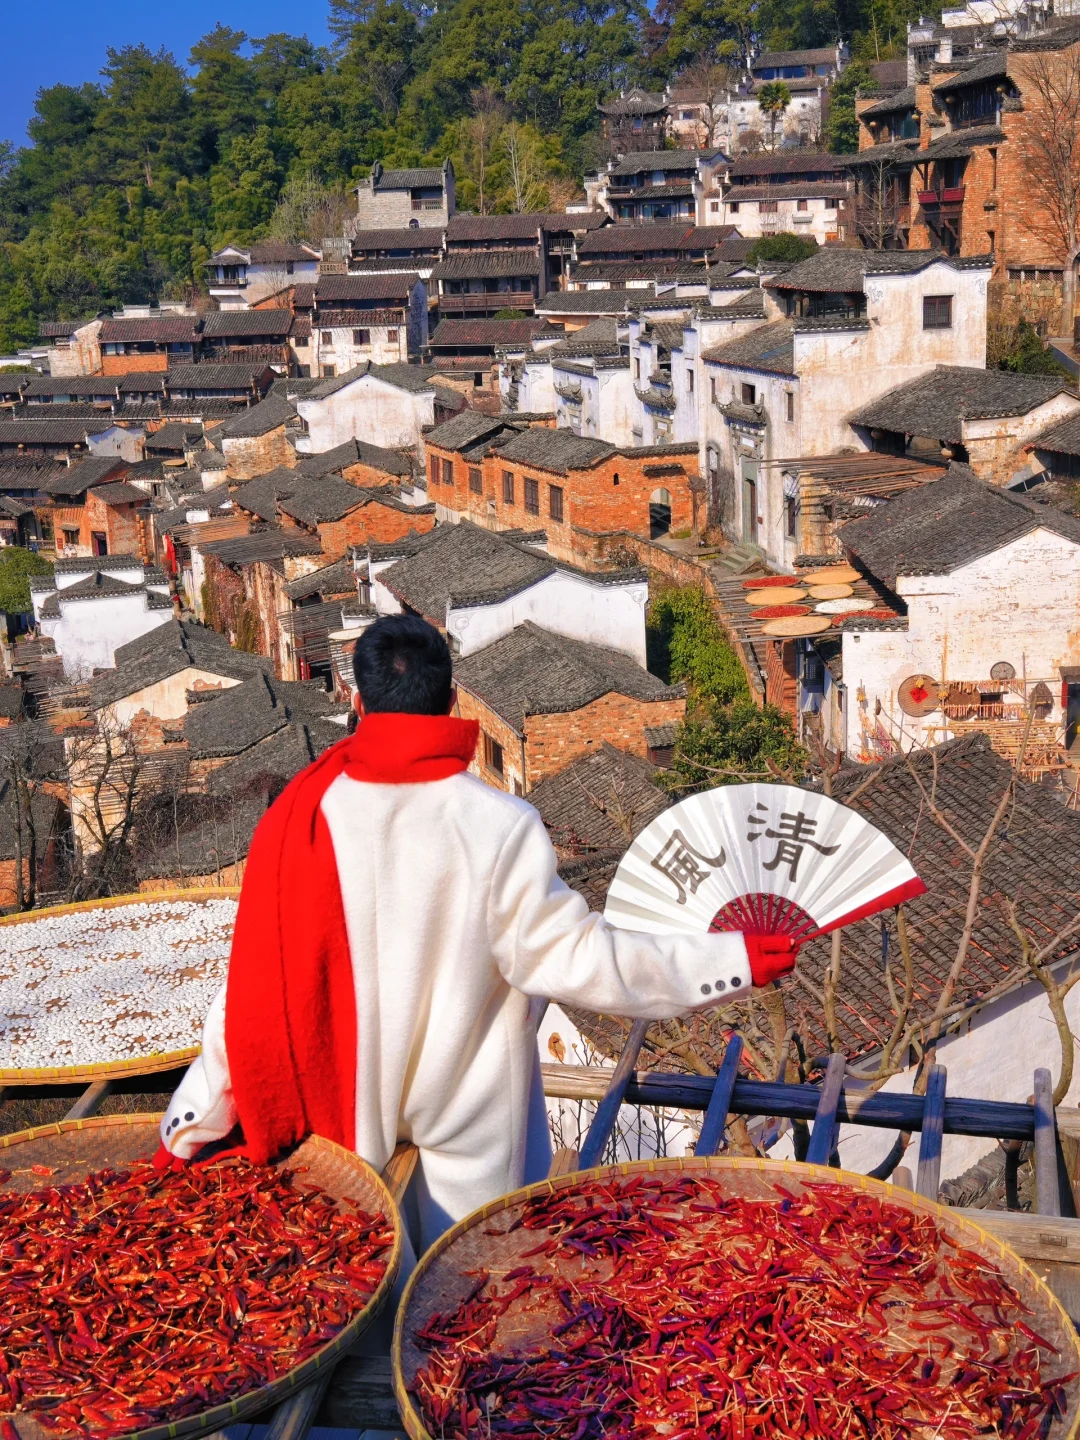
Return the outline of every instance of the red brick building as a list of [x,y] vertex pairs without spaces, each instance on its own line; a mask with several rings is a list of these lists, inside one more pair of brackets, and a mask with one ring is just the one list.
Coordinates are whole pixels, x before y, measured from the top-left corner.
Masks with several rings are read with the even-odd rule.
[[527,621],[493,644],[462,659],[455,667],[459,715],[479,721],[482,736],[472,770],[489,784],[512,793],[527,794],[532,786],[607,743],[645,759],[648,748],[645,730],[681,721],[685,712],[685,689],[666,685],[621,652],[560,636]]
[[655,507],[665,507],[665,524],[675,531],[693,526],[693,499],[689,484],[698,474],[698,446],[695,441],[624,450],[599,439],[578,436],[567,430],[507,425],[506,419],[465,412],[427,435],[428,498],[452,520],[464,516],[493,529],[546,528],[551,555],[569,560],[594,553],[594,536],[623,530],[647,540],[653,534]]
[[1043,35],[1013,41],[1007,49],[987,49],[963,65],[932,64],[913,84],[859,99],[860,151],[852,163],[857,182],[853,210],[861,240],[874,248],[943,248],[947,253],[968,256],[993,253],[996,280],[1013,305],[1033,319],[1047,319],[1055,330],[1060,308],[1064,245],[1054,223],[1052,197],[1039,183],[1031,159],[1036,131],[1054,125],[1035,83],[1035,76],[1073,69],[1080,63],[1080,32],[1074,23]]

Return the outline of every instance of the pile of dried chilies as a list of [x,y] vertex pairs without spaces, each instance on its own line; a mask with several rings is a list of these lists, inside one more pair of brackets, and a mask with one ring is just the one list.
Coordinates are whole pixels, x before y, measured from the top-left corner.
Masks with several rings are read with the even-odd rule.
[[[545,1231],[537,1246],[520,1246],[520,1263],[497,1277],[475,1271],[470,1292],[454,1311],[432,1316],[413,1338],[430,1357],[411,1385],[430,1434],[441,1439],[510,1435],[576,1440],[659,1437],[663,1440],[745,1440],[749,1437],[827,1437],[832,1440],[897,1440],[897,1436],[957,1440],[984,1434],[1034,1440],[1066,1413],[1066,1375],[1051,1343],[1026,1324],[1022,1300],[992,1263],[955,1245],[933,1217],[830,1183],[810,1184],[799,1197],[776,1185],[774,1199],[737,1199],[707,1176],[641,1175],[595,1179],[526,1203],[505,1230]],[[543,1341],[515,1342],[515,1336],[544,1334]]]
[[[0,1414],[24,1411],[64,1432],[110,1437],[196,1413],[277,1379],[333,1338],[369,1300],[385,1273],[394,1234],[384,1217],[366,1214],[353,1204],[344,1211],[324,1192],[296,1183],[292,1174],[234,1159],[163,1175],[142,1163],[125,1172],[101,1171],[81,1183],[48,1186],[20,1194],[0,1188]],[[17,1440],[17,1426],[11,1418],[0,1422],[0,1440]]]

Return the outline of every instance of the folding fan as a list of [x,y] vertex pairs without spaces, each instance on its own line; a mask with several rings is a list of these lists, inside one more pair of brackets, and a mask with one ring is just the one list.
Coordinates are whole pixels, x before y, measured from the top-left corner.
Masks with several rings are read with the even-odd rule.
[[648,932],[738,930],[755,934],[785,933],[802,942],[925,893],[926,887],[893,842],[859,815],[824,795],[782,784],[743,784],[719,788],[687,798],[658,816],[635,840],[620,863],[608,893],[605,917],[617,927]]

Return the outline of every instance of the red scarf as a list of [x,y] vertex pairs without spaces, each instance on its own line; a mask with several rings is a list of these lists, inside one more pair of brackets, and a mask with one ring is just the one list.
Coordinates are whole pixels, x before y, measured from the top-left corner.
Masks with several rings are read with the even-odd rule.
[[399,784],[439,780],[467,769],[478,739],[478,723],[455,718],[393,713],[366,715],[354,735],[337,743],[291,781],[257,826],[249,851],[232,944],[227,983],[225,1037],[234,1097],[249,1157],[261,1164],[313,1132],[354,1149],[357,1033],[353,971],[335,857],[327,824],[319,809],[324,794],[340,774],[368,783]]

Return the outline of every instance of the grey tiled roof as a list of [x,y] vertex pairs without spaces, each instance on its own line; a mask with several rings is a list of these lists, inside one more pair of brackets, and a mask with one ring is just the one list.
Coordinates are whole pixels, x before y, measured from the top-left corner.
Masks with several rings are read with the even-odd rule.
[[[740,156],[733,164],[730,172],[733,178],[763,174],[778,175],[842,172],[847,156],[820,151],[793,149],[788,150]],[[729,194],[728,198],[738,198],[736,186]]]
[[[196,364],[172,366],[165,377],[170,390],[197,391],[252,391],[254,382],[265,374],[269,368],[265,362],[231,363],[216,363],[203,361]],[[274,312],[253,311],[234,313],[242,314],[261,315]]]
[[855,154],[844,156],[845,165],[848,169],[865,166],[890,166],[908,164],[913,165],[920,154],[917,140],[908,140],[871,146]]
[[993,126],[989,126],[951,132],[933,142],[918,154],[919,163],[964,157],[973,149],[983,145],[997,145],[1003,143],[1007,138],[1004,130]]
[[90,708],[99,708],[189,668],[200,669],[212,675],[239,680],[270,670],[272,664],[267,658],[234,649],[221,634],[193,621],[173,620],[118,648],[114,654],[115,669],[98,675],[91,683]]
[[[316,288],[316,304],[321,307],[348,300],[365,300],[406,299],[410,291],[420,278],[415,272],[392,272],[378,275],[322,275]],[[315,319],[318,324],[318,313]]]
[[626,313],[632,301],[640,300],[641,290],[612,288],[576,291],[552,292],[536,302],[537,313],[572,314],[619,315]]
[[88,436],[99,434],[111,428],[115,423],[113,417],[108,416],[100,419],[81,418],[73,420],[55,419],[45,419],[0,421],[0,445],[37,444],[54,444],[66,446],[85,442]]
[[65,587],[57,593],[57,601],[61,599],[65,602],[111,597],[136,596],[146,593],[144,587],[141,583],[129,583],[101,570],[96,570],[90,576],[76,583]]
[[241,485],[234,493],[234,504],[239,508],[257,516],[262,520],[273,522],[276,518],[276,501],[279,496],[290,493],[301,483],[294,470],[284,466],[279,466]]
[[617,323],[615,317],[600,317],[581,328],[545,352],[555,360],[563,357],[584,356],[602,356],[619,354],[621,348],[617,336]]
[[292,324],[293,317],[291,309],[284,307],[268,307],[257,309],[241,309],[211,312],[203,317],[202,334],[207,338],[236,336],[284,336],[288,334]]
[[934,94],[946,93],[995,80],[1003,79],[1007,74],[1007,53],[1003,50],[994,50],[989,53],[978,56],[973,62],[965,66],[956,74],[932,87]]
[[352,238],[352,250],[354,255],[367,250],[381,250],[428,251],[441,252],[443,238],[445,231],[443,227],[426,227],[387,229],[358,230]]
[[57,497],[78,495],[87,489],[104,483],[109,478],[125,472],[127,466],[117,457],[93,456],[82,460],[45,479],[42,486],[46,494]]
[[520,734],[528,715],[574,711],[611,692],[644,701],[664,701],[684,696],[684,686],[668,687],[620,651],[558,636],[527,621],[497,642],[459,661],[454,670],[457,684],[484,702]]
[[915,87],[911,85],[888,93],[860,111],[860,118],[872,118],[897,111],[913,109],[915,105]]
[[106,572],[132,570],[144,571],[143,561],[137,556],[129,554],[116,554],[105,556],[62,558],[56,560],[53,567],[55,575],[66,574],[89,573],[93,571]]
[[325,598],[351,593],[354,599],[356,595],[356,577],[352,563],[347,558],[332,563],[288,583],[284,587],[285,594],[294,602],[315,595]]
[[453,252],[432,268],[432,278],[438,280],[476,278],[499,278],[528,277],[539,275],[541,263],[537,254],[531,251],[463,251]]
[[834,47],[825,47],[800,50],[776,51],[765,51],[759,54],[753,62],[751,68],[755,71],[771,68],[778,68],[836,63],[836,51]]
[[492,347],[527,346],[531,337],[546,329],[545,322],[532,317],[517,319],[490,319],[484,318],[442,319],[432,335],[429,343],[432,349],[447,346],[488,346]]
[[95,497],[107,504],[113,505],[134,503],[139,504],[148,503],[149,498],[146,492],[121,480],[104,483],[94,488]]
[[44,396],[62,395],[97,396],[110,400],[115,397],[119,377],[61,376],[16,376],[11,379],[22,388],[24,397],[29,400]]
[[397,598],[437,624],[445,624],[447,604],[452,598],[460,604],[494,602],[517,592],[553,573],[556,567],[549,558],[470,523],[436,528],[428,542],[412,556],[399,561],[379,574],[379,579]]
[[310,474],[336,474],[354,464],[363,464],[386,473],[399,476],[411,476],[413,472],[412,462],[398,451],[367,443],[353,438],[326,452],[301,456],[296,467],[299,472]]
[[350,484],[336,475],[326,474],[317,476],[301,475],[294,471],[295,483],[284,492],[278,494],[278,504],[283,513],[304,524],[311,526],[338,521],[346,515],[368,503],[375,493]]
[[296,411],[288,401],[270,393],[265,399],[258,404],[227,420],[219,427],[218,434],[223,438],[253,438],[263,435],[296,419]]
[[[190,709],[185,717],[184,732],[191,755],[202,758],[238,755],[294,722],[310,722],[341,711],[342,707],[322,687],[278,680],[263,672]],[[328,733],[335,738],[342,738],[331,729]]]
[[842,526],[838,533],[844,546],[866,570],[892,588],[901,575],[944,575],[1039,528],[1048,529],[1080,546],[1080,519],[1012,492],[978,480],[967,467],[953,465],[945,477],[904,492],[869,515]]
[[753,330],[748,334],[702,351],[702,358],[709,362],[714,362],[735,368],[746,368],[782,374],[794,374],[794,327],[791,321],[782,320],[773,322]]
[[321,553],[321,544],[317,538],[307,536],[295,529],[283,530],[268,526],[244,536],[221,540],[200,542],[199,547],[204,554],[213,555],[224,564],[241,566],[261,561],[270,562],[296,555],[316,555]]
[[632,152],[622,156],[609,172],[613,176],[631,175],[651,171],[696,171],[699,160],[707,160],[722,152],[715,149],[702,151],[694,150],[669,150],[642,152]]
[[1032,442],[1035,448],[1062,454],[1080,455],[1080,415],[1076,415],[1056,424],[1040,434]]
[[883,251],[845,249],[829,247],[796,264],[770,282],[770,288],[824,292],[862,292],[865,275],[915,273],[935,263],[944,263],[956,268],[975,268],[980,262],[988,268],[992,262],[989,256],[963,257],[962,261],[933,250]]
[[605,741],[597,751],[582,757],[532,788],[527,799],[540,813],[554,845],[563,853],[584,853],[624,846],[672,803],[672,797],[656,786],[656,769],[646,761],[618,749]]
[[174,451],[181,452],[203,435],[201,425],[180,421],[170,421],[146,436],[145,447],[147,451]]
[[850,424],[932,437],[949,443],[963,443],[963,421],[1025,415],[1068,388],[1066,379],[1054,376],[1013,374],[1008,372],[964,367],[939,366],[931,372],[890,391],[847,417]]
[[466,409],[426,433],[427,443],[446,449],[461,451],[474,445],[488,437],[493,436],[506,427],[514,417],[486,415],[478,411]]
[[616,446],[599,439],[578,436],[567,430],[538,427],[519,432],[495,448],[502,459],[526,466],[532,466],[565,475],[572,470],[591,468],[615,452]]
[[394,169],[381,171],[377,178],[373,176],[375,190],[402,188],[430,188],[442,186],[444,182],[444,173],[441,167]]

